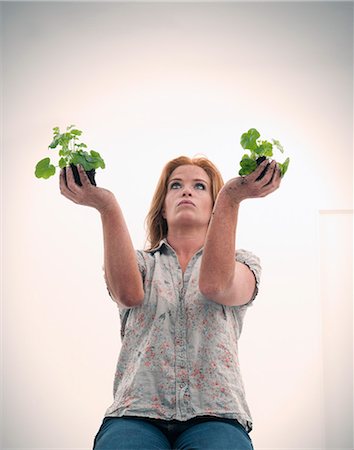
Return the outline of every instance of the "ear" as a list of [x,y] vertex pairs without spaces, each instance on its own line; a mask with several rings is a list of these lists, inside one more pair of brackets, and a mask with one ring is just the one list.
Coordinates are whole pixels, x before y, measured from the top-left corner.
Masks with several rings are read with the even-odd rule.
[[162,209],[161,212],[162,217],[165,219],[166,219],[165,210],[166,209]]

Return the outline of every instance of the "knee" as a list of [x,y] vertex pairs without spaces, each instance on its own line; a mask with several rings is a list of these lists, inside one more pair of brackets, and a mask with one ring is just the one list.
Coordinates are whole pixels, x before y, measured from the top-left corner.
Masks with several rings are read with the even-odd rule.
[[230,423],[219,421],[208,421],[193,426],[180,435],[175,443],[176,449],[191,448],[203,450],[254,450],[251,439],[245,429],[240,425],[236,423],[235,425]]

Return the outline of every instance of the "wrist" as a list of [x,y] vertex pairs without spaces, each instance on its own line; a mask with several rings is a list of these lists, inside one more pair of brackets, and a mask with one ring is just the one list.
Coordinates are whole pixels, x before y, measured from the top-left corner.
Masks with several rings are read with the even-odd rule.
[[105,205],[100,205],[100,207],[97,207],[97,209],[102,217],[109,215],[115,212],[119,211],[119,207],[118,203],[115,198],[110,201],[104,204]]
[[240,204],[243,199],[238,191],[237,186],[236,187],[234,183],[227,182],[223,187],[218,196],[225,206],[229,206],[234,208],[238,208]]

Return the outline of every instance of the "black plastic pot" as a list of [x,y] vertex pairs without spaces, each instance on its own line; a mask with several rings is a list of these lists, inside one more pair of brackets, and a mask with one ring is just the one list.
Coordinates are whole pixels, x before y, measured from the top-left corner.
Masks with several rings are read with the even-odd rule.
[[[70,164],[71,167],[73,172],[75,183],[80,186],[82,186],[82,185],[77,167],[76,165],[72,164]],[[91,169],[90,171],[85,171],[92,185],[97,186],[95,180],[95,169]],[[65,182],[67,185],[66,172],[67,167],[64,167],[64,176]]]

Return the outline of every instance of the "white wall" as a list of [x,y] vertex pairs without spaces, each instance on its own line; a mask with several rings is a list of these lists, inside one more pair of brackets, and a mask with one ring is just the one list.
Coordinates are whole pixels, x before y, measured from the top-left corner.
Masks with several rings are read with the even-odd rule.
[[[259,254],[263,264],[262,288],[254,307],[248,311],[240,344],[241,367],[255,427],[251,434],[256,449],[348,449],[353,447],[353,417],[351,400],[345,403],[344,398],[352,398],[352,252],[347,250],[352,231],[353,43],[353,3],[326,2],[304,3],[100,3],[2,2],[2,76],[3,284],[2,297],[3,361],[2,366],[3,448],[90,449],[104,412],[112,400],[113,375],[120,347],[118,310],[106,294],[102,271],[103,245],[99,215],[94,209],[78,206],[60,195],[58,177],[45,181],[34,178],[34,165],[46,155],[54,126],[64,127],[73,123],[84,132],[82,139],[105,157],[107,168],[97,173],[97,184],[113,191],[122,206],[135,246],[141,249],[145,239],[143,223],[161,168],[172,157],[202,153],[216,163],[226,180],[237,175],[238,163],[243,153],[239,143],[240,134],[255,126],[265,138],[278,138],[292,161],[280,189],[268,197],[242,203],[236,245]],[[347,361],[346,374],[339,383],[330,366],[335,354],[329,343],[334,328],[337,342],[347,342],[337,362]],[[346,260],[339,259],[340,270],[331,271],[331,244]],[[323,218],[330,209],[347,218],[331,224]],[[334,387],[338,391],[338,421],[330,413]],[[347,286],[335,299],[335,284]],[[333,289],[333,298],[329,298],[325,283]],[[345,327],[336,320],[346,316]]]

